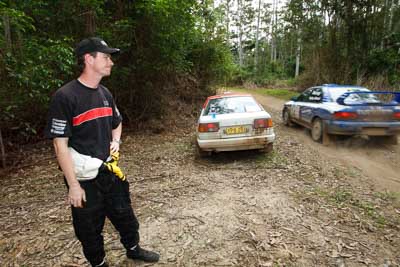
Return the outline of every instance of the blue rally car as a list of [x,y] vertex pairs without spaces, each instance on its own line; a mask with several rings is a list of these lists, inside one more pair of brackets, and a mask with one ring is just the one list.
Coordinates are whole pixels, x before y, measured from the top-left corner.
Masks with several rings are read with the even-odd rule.
[[381,92],[371,91],[363,87],[331,84],[326,84],[309,88],[302,93],[285,104],[282,113],[282,117],[285,125],[290,126],[295,123],[311,129],[311,136],[313,140],[325,144],[329,144],[332,136],[339,135],[358,135],[377,136],[392,144],[397,144],[400,131],[400,92]]

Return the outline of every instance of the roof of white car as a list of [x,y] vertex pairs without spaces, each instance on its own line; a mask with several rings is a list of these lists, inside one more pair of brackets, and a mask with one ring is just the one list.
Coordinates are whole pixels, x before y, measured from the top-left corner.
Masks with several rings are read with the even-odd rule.
[[249,96],[253,96],[250,94],[246,93],[230,92],[224,92],[224,93],[217,95],[209,96],[208,99],[214,99],[226,97],[232,97]]

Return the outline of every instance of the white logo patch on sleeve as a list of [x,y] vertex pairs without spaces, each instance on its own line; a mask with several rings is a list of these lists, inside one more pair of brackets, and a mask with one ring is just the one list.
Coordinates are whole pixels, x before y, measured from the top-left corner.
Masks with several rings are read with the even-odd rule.
[[54,134],[63,135],[65,133],[65,129],[68,121],[64,120],[55,119],[53,117],[51,125],[51,129],[50,132]]

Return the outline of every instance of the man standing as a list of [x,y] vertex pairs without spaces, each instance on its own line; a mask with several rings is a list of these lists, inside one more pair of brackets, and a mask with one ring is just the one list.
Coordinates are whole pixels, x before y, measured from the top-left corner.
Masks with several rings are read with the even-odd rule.
[[[75,234],[82,244],[84,255],[92,266],[108,266],[105,260],[105,255],[102,232],[106,216],[120,233],[121,242],[127,250],[126,254],[128,258],[141,260],[149,262],[156,262],[160,259],[157,253],[142,249],[139,245],[139,223],[132,209],[128,183],[117,166],[118,154],[122,129],[122,118],[108,89],[99,83],[102,78],[110,75],[113,64],[111,55],[119,53],[119,49],[109,47],[101,38],[92,37],[83,40],[78,44],[75,51],[82,71],[78,79],[73,80],[57,90],[52,99],[49,111],[47,127],[45,133],[48,138],[52,138],[58,162],[64,174],[68,190],[68,201],[71,206],[73,223]],[[114,155],[112,165],[106,162],[110,158],[110,154]]]

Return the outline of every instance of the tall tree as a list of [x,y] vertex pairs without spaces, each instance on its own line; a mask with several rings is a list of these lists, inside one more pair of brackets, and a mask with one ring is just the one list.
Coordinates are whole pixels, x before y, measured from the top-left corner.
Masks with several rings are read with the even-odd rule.
[[301,33],[300,29],[298,29],[297,36],[297,43],[296,58],[295,75],[295,77],[298,77],[299,75],[300,66],[301,50]]
[[4,35],[5,44],[6,50],[10,52],[11,50],[12,45],[11,34],[10,23],[10,19],[8,14],[3,14],[2,19],[3,19]]
[[260,23],[261,5],[261,0],[258,0],[257,18],[256,36],[255,44],[254,61],[254,68],[256,74],[257,72],[258,66],[258,62],[259,44],[259,39]]
[[231,4],[232,0],[225,0],[225,16],[226,34],[226,42],[229,46],[230,44],[230,25],[231,19],[230,21],[231,13]]
[[237,14],[238,18],[237,19],[238,35],[238,48],[239,60],[239,64],[240,68],[243,68],[244,64],[244,60],[243,43],[243,37],[244,33],[243,26],[244,20],[243,9],[243,5],[242,0],[237,0]]
[[[395,20],[395,16],[396,8],[398,11],[399,5],[399,0],[393,0],[390,2],[389,15],[390,13],[389,20],[388,29],[389,33],[393,33],[393,21]],[[398,23],[398,20],[397,21]]]
[[254,47],[254,34],[253,30],[254,26],[253,27],[254,19],[254,10],[252,6],[252,0],[237,0],[236,5],[236,11],[233,18],[235,26],[237,30],[237,45],[239,66],[242,68],[248,65],[248,59],[247,55],[251,52]]
[[277,12],[278,12],[277,8],[278,0],[273,0],[273,5],[272,3],[273,9],[273,14],[272,24],[271,47],[271,62],[275,62],[277,57],[277,35],[276,37],[277,31]]

